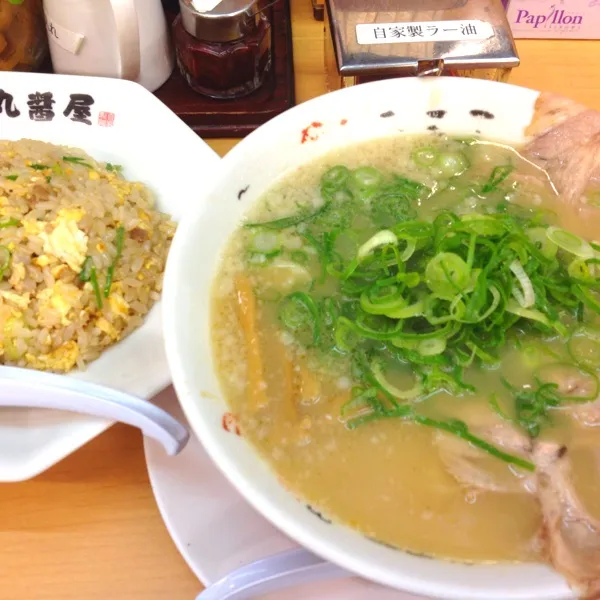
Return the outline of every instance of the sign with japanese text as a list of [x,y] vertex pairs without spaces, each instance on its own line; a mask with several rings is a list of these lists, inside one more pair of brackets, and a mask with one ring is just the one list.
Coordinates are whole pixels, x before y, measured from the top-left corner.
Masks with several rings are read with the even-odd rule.
[[357,24],[356,29],[357,42],[362,45],[427,42],[474,40],[488,39],[494,35],[493,27],[489,23],[479,20],[451,20],[445,21]]
[[[19,104],[11,93],[0,87],[0,117],[5,116],[12,119],[22,116],[36,122],[50,122],[57,118],[65,118],[77,123],[81,123],[85,125],[93,125],[92,107],[96,102],[91,95],[83,93],[71,93],[64,105],[57,108],[53,92],[47,91],[33,91],[27,95],[27,101]],[[114,123],[114,113],[104,111],[100,111],[96,120],[97,124],[106,127],[111,127]]]

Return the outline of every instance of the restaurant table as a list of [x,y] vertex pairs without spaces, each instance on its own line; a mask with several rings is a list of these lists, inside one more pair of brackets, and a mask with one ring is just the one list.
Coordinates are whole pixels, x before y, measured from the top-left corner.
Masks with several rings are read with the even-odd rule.
[[[45,473],[28,482],[0,485],[0,600],[192,600],[202,587],[178,553],[163,524],[152,494],[145,463],[141,435],[137,430],[118,424]],[[511,73],[510,83],[564,94],[593,108],[600,109],[600,41],[525,40],[517,42],[522,65]],[[323,24],[313,20],[310,0],[292,0],[297,101],[301,102],[325,92],[323,61]],[[221,155],[225,154],[238,140],[216,139],[208,142]]]

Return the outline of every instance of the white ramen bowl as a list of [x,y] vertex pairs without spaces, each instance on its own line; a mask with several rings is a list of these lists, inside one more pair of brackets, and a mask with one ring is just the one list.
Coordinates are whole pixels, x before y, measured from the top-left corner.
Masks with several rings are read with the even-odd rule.
[[177,232],[168,261],[163,298],[163,314],[167,355],[175,387],[189,423],[217,465],[246,499],[277,527],[308,549],[362,576],[396,588],[431,597],[464,600],[561,600],[574,597],[563,578],[544,565],[530,564],[468,565],[426,558],[395,550],[370,540],[350,527],[326,522],[308,510],[304,502],[282,485],[275,473],[243,437],[225,431],[223,417],[228,408],[220,389],[212,357],[209,318],[211,284],[217,269],[220,253],[249,207],[278,179],[297,167],[337,147],[386,136],[426,133],[433,128],[455,135],[477,135],[515,145],[524,140],[524,129],[530,122],[538,92],[509,85],[474,79],[450,78],[408,78],[365,84],[328,94],[297,106],[272,120],[247,137],[223,159],[217,183],[206,200],[191,210]]

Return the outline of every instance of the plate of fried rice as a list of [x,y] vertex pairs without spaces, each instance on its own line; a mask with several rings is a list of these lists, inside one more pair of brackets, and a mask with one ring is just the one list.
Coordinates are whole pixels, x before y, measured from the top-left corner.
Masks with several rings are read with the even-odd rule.
[[[164,352],[159,305],[165,264],[173,235],[188,203],[200,202],[218,163],[218,156],[157,98],[137,84],[113,79],[4,72],[0,77],[0,364],[59,373],[115,388],[145,398],[151,398],[171,382]],[[106,429],[111,423],[104,420],[67,412],[17,408],[0,410],[0,481],[18,481],[37,475]]]

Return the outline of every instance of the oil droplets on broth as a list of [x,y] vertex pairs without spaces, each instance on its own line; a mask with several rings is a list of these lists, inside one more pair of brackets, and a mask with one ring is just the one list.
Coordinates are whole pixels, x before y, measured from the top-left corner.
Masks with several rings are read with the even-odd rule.
[[[594,425],[600,422],[600,408],[596,407],[600,347],[597,247],[588,241],[600,223],[600,213],[579,219],[576,207],[562,205],[542,171],[511,148],[477,140],[406,136],[379,140],[336,151],[293,172],[266,192],[228,244],[213,289],[212,320],[214,351],[224,392],[243,432],[292,490],[326,515],[384,543],[415,552],[462,561],[538,561],[546,558],[550,515],[563,515],[565,494],[576,498],[579,517],[594,531],[600,512],[595,490],[600,482],[600,439]],[[600,553],[600,532],[596,538],[583,536],[576,544]],[[561,490],[547,482],[560,479]]]

